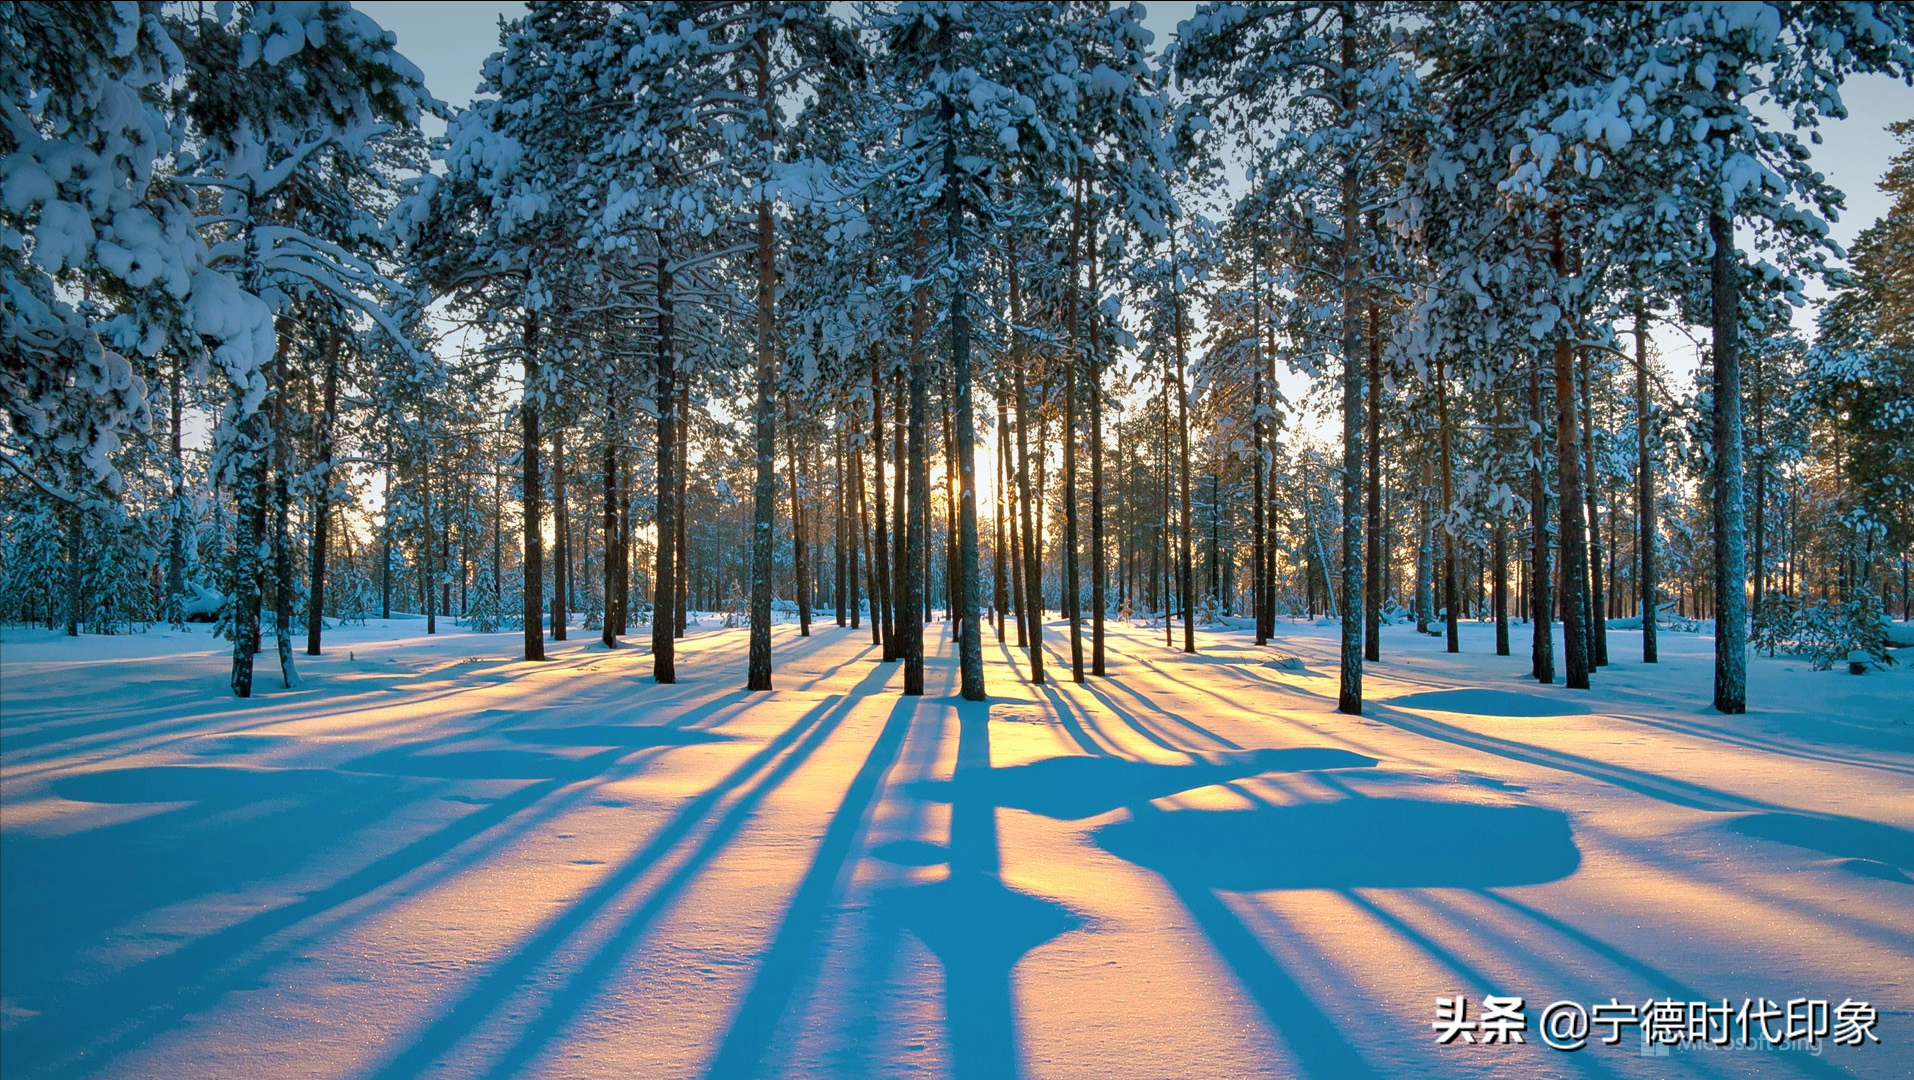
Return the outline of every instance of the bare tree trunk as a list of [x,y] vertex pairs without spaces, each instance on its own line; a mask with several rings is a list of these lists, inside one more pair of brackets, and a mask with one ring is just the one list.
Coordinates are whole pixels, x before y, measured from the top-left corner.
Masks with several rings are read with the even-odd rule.
[[892,458],[892,543],[893,622],[896,659],[902,661],[904,646],[901,635],[905,626],[903,608],[905,596],[904,579],[909,571],[907,541],[910,520],[914,520],[916,512],[907,502],[909,476],[907,467],[908,387],[904,371],[893,371]]
[[954,397],[954,386],[946,388],[941,401],[941,412],[945,473],[946,520],[945,542],[945,611],[953,641],[961,640],[961,618],[958,613],[956,573],[959,561],[958,544],[958,498],[957,487],[958,471],[952,427],[951,402]]
[[1007,410],[1000,383],[996,395],[997,413],[994,444],[995,487],[996,503],[993,513],[993,607],[996,614],[995,639],[1001,643],[1006,639],[1005,622],[1008,615],[1006,565],[1008,482],[1007,456]]
[[543,572],[542,525],[542,479],[540,463],[539,396],[538,316],[528,312],[524,326],[524,390],[521,402],[524,572],[523,620],[524,634],[524,656],[526,660],[544,660],[543,637],[541,629]]
[[1724,212],[1716,209],[1709,216],[1709,230],[1714,249],[1710,264],[1714,358],[1713,373],[1712,479],[1714,562],[1714,590],[1717,604],[1714,708],[1727,715],[1745,713],[1747,645],[1746,550],[1744,511],[1742,418],[1737,268],[1732,223]]
[[[1362,433],[1363,405],[1360,347],[1360,312],[1358,303],[1360,255],[1358,239],[1360,205],[1355,150],[1350,148],[1343,167],[1342,192],[1343,229],[1341,263],[1343,432],[1342,505],[1342,632],[1338,711],[1359,716],[1362,706],[1363,551],[1362,546]],[[1339,106],[1346,123],[1354,125],[1358,101],[1355,7],[1353,0],[1339,2],[1341,32]]]
[[1063,466],[1064,529],[1062,611],[1069,624],[1069,637],[1073,683],[1085,681],[1081,628],[1077,464],[1077,443],[1078,369],[1082,362],[1079,331],[1080,303],[1077,280],[1084,227],[1084,204],[1083,181],[1080,174],[1076,177],[1068,249],[1068,283],[1065,290],[1064,411],[1062,444]]
[[885,475],[887,444],[884,422],[884,378],[880,371],[878,345],[873,343],[871,350],[872,422],[873,473],[875,502],[873,524],[874,541],[873,568],[875,579],[874,591],[873,628],[880,640],[882,661],[889,662],[897,659],[891,574],[892,562],[888,533],[887,489]]
[[[1180,488],[1181,511],[1179,584],[1184,618],[1184,653],[1195,653],[1194,632],[1192,538],[1192,506],[1187,374],[1187,339],[1181,296],[1172,294],[1176,363],[1176,383],[1179,426]],[[1172,265],[1176,262],[1175,233],[1171,233]]]
[[[676,567],[675,610],[671,613],[674,639],[684,637],[687,631],[691,574],[690,570],[691,552],[688,543],[688,515],[687,506],[689,449],[690,379],[681,376],[677,378],[676,425],[674,456],[675,467],[675,543]],[[654,618],[663,617],[654,612]]]
[[921,289],[913,317],[912,344],[908,377],[909,418],[906,426],[908,449],[908,523],[905,533],[906,561],[899,612],[905,696],[920,696],[924,690],[923,590],[928,568],[928,383],[927,362],[922,349],[922,333],[928,321]]
[[[960,179],[956,170],[956,145],[954,132],[945,144],[945,162],[947,227],[954,271],[950,317],[956,420],[956,463],[960,490],[958,554],[956,595],[961,634],[959,646],[960,694],[965,700],[980,701],[986,698],[981,631],[978,621],[978,519],[975,466],[975,424],[972,382],[968,252],[964,230]],[[946,125],[954,124],[954,105],[946,104]],[[945,33],[950,33],[947,19]]]
[[847,513],[847,480],[844,449],[845,434],[842,423],[834,424],[832,437],[834,489],[833,514],[833,545],[835,577],[833,581],[832,600],[837,626],[844,627],[847,622],[845,595],[847,563],[846,537]]
[[[322,411],[318,419],[315,448],[317,485],[314,502],[309,572],[310,587],[307,620],[307,654],[320,656],[331,514],[332,475],[339,367],[340,331],[334,326],[328,330],[324,356]],[[177,439],[177,414],[173,436]]]
[[1088,407],[1090,423],[1089,443],[1091,460],[1091,539],[1090,550],[1092,645],[1091,675],[1106,676],[1105,645],[1107,608],[1102,422],[1103,403],[1100,372],[1099,335],[1100,288],[1098,258],[1093,244],[1089,259],[1089,278],[1092,312],[1087,338]]
[[[1560,546],[1562,562],[1562,605],[1566,685],[1572,689],[1588,689],[1590,682],[1586,596],[1588,552],[1580,462],[1580,421],[1575,384],[1575,350],[1567,330],[1563,329],[1554,344],[1554,367],[1560,522]],[[1567,255],[1558,223],[1551,258],[1558,280],[1567,277]]]
[[[271,570],[273,582],[275,647],[285,688],[291,689],[301,684],[294,665],[291,620],[295,582],[289,530],[292,466],[290,441],[287,434],[286,405],[288,378],[286,349],[282,347],[275,358],[271,375],[273,391],[269,407],[271,420],[272,506]],[[289,327],[280,334],[282,343],[289,339],[290,331]]]
[[1266,508],[1265,476],[1267,467],[1264,405],[1263,359],[1261,355],[1261,329],[1257,330],[1258,340],[1252,384],[1252,471],[1253,573],[1252,578],[1254,627],[1254,643],[1259,646],[1267,644],[1272,629],[1266,604],[1267,565]]
[[1602,576],[1603,556],[1600,535],[1599,502],[1599,474],[1594,454],[1593,431],[1595,420],[1593,408],[1592,373],[1587,349],[1577,349],[1577,356],[1582,418],[1581,456],[1585,467],[1584,493],[1589,545],[1588,602],[1589,648],[1592,668],[1599,668],[1608,664],[1605,604]]
[[186,360],[177,352],[168,371],[169,384],[168,403],[170,418],[168,433],[170,456],[166,464],[172,482],[171,503],[168,517],[167,618],[170,624],[183,625],[183,613],[186,514],[187,508],[184,486],[185,470],[182,452],[182,369]]
[[1380,314],[1372,295],[1367,302],[1368,332],[1366,438],[1367,463],[1365,501],[1367,528],[1365,536],[1368,573],[1365,578],[1364,609],[1364,659],[1379,662],[1380,613],[1382,598],[1382,580],[1378,569],[1382,564],[1380,431],[1381,371],[1382,344],[1380,330]]
[[1546,449],[1542,433],[1546,428],[1540,376],[1541,360],[1537,354],[1532,356],[1529,375],[1529,413],[1531,421],[1531,552],[1530,587],[1532,630],[1532,675],[1539,683],[1553,683],[1554,659],[1551,621],[1553,612],[1552,575],[1547,524]]
[[[1020,618],[1028,623],[1028,640],[1023,642],[1029,657],[1031,682],[1041,685],[1044,681],[1042,636],[1041,539],[1035,529],[1027,432],[1031,404],[1027,393],[1026,374],[1027,351],[1013,338],[1011,353],[1017,421],[1017,495],[1024,559],[1020,572],[1024,582],[1024,595],[1018,599]],[[1021,327],[1023,317],[1017,251],[1013,240],[1008,257],[1010,302],[1013,327]]]
[[[678,514],[679,469],[683,454],[678,442],[678,393],[675,348],[674,276],[671,265],[661,252],[656,264],[657,336],[653,398],[658,410],[655,427],[657,465],[654,515],[657,537],[655,545],[651,629],[654,681],[663,684],[675,684],[675,654],[677,595],[679,581]],[[615,435],[607,430],[608,441]],[[608,503],[608,512],[616,504]]]
[[795,599],[799,617],[799,636],[810,637],[811,605],[811,593],[805,523],[807,514],[803,505],[800,465],[801,457],[796,436],[796,424],[787,394],[784,401],[787,453],[787,470],[792,512],[793,553]]
[[[1511,648],[1508,617],[1508,527],[1504,517],[1499,511],[1493,527],[1492,540],[1493,581],[1493,601],[1497,656],[1511,655]],[[1492,429],[1499,434],[1502,429],[1504,400],[1501,388],[1497,386],[1491,389],[1493,397],[1493,418]]]
[[1452,441],[1445,369],[1439,354],[1435,368],[1438,411],[1440,466],[1442,497],[1442,530],[1444,557],[1444,581],[1446,652],[1459,653],[1459,601],[1454,531],[1451,517],[1454,507]]
[[[759,692],[772,690],[771,613],[775,512],[775,413],[776,347],[775,324],[776,276],[772,206],[769,197],[760,194],[756,208],[756,373],[755,434],[756,470],[753,525],[749,644],[747,691]],[[752,48],[757,108],[763,116],[765,151],[776,121],[769,25],[761,24],[754,37]]]
[[563,426],[554,427],[551,438],[554,532],[553,574],[553,594],[551,602],[551,635],[554,642],[567,640],[569,572],[568,557],[570,539]]
[[[621,560],[624,554],[620,540],[620,508],[622,497],[619,487],[620,473],[616,433],[621,425],[616,399],[616,383],[608,380],[606,395],[605,433],[602,481],[603,499],[602,536],[604,555],[602,565],[604,608],[601,629],[601,641],[608,650],[619,647],[618,636],[623,619],[618,584],[621,574]],[[654,638],[654,664],[658,652]]]

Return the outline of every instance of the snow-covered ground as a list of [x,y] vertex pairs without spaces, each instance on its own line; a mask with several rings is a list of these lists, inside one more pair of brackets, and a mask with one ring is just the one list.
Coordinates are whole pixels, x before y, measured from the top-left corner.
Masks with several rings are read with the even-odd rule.
[[[861,630],[776,628],[777,691],[742,693],[745,632],[711,629],[683,642],[678,686],[653,686],[645,649],[557,642],[542,665],[515,661],[516,634],[424,636],[416,619],[336,631],[288,692],[264,655],[254,701],[225,696],[226,652],[202,629],[70,641],[36,630],[0,633],[0,1075],[11,1077],[890,1077],[1035,1078],[1865,1076],[1914,1075],[1914,682],[1908,665],[1859,677],[1761,657],[1751,664],[1748,716],[1709,712],[1710,638],[1664,633],[1660,666],[1640,665],[1637,633],[1613,633],[1615,662],[1586,694],[1526,681],[1526,638],[1498,659],[1487,626],[1466,625],[1460,657],[1404,627],[1386,629],[1361,719],[1335,714],[1335,629],[1285,623],[1272,651],[1238,633],[1202,632],[1197,657],[1166,650],[1158,630],[1114,628],[1109,679],[1032,688],[1012,671],[1016,650],[989,644],[990,703],[956,700],[952,646],[939,639],[926,698],[908,700]],[[1542,1045],[1539,1018],[1547,1004],[1764,999],[1867,1000],[1879,1044],[1787,1049],[1691,1046],[1645,1055],[1638,1035],[1568,1053]],[[1436,998],[1463,995],[1475,1020],[1488,993],[1526,999],[1524,1045],[1438,1045]],[[1301,671],[1267,666],[1277,650],[1301,658]],[[1052,626],[1050,670],[1068,672]]]

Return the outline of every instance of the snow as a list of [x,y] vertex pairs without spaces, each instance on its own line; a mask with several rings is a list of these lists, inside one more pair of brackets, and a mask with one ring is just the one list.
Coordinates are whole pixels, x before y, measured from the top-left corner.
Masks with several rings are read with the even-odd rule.
[[[644,649],[548,642],[549,663],[516,661],[518,634],[424,633],[416,616],[332,631],[293,692],[264,676],[252,702],[223,696],[228,649],[203,629],[72,639],[36,630],[0,630],[1,1033],[8,1077],[815,1076],[1661,1076],[1670,1063],[1625,1047],[1437,1046],[1430,1029],[1436,995],[1523,994],[1533,1018],[1548,1001],[1856,998],[1879,1009],[1881,1045],[1801,1053],[1682,1047],[1681,1075],[1907,1075],[1907,1017],[1914,1014],[1914,757],[1909,665],[1857,677],[1755,657],[1746,717],[1708,711],[1711,638],[1664,632],[1661,665],[1640,665],[1638,635],[1611,630],[1611,665],[1585,694],[1528,681],[1526,658],[1489,656],[1490,628],[1466,623],[1459,657],[1406,627],[1385,630],[1382,662],[1366,666],[1367,716],[1335,714],[1336,628],[1283,622],[1270,649],[1237,630],[1200,630],[1195,657],[1164,649],[1159,630],[1113,624],[1111,678],[1031,687],[1012,670],[1016,650],[988,643],[990,703],[960,702],[946,625],[928,626],[928,697],[901,698],[897,666],[878,663],[866,630],[776,628],[776,692],[743,694],[745,630],[697,631],[680,645],[678,685],[653,685]],[[1051,671],[1069,670],[1052,624]]]

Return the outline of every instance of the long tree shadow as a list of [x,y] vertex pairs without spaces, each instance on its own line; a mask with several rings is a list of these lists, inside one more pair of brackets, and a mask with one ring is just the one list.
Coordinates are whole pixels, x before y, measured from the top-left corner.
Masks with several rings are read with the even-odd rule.
[[509,1076],[559,1035],[612,976],[622,970],[631,948],[701,870],[731,842],[764,799],[820,747],[862,697],[888,680],[890,668],[874,668],[849,694],[828,696],[688,804],[643,846],[529,940],[484,973],[447,1009],[369,1075],[384,1080],[403,1080],[422,1075],[474,1033],[552,962],[652,868],[666,861],[735,791],[738,795],[668,875],[651,888],[637,908],[571,972],[559,990],[487,1075]]
[[1556,880],[1573,872],[1581,861],[1565,815],[1542,808],[1359,797],[1332,802],[1238,810],[1157,810],[1146,805],[1132,807],[1130,818],[1098,828],[1095,839],[1105,850],[1160,874],[1264,1013],[1269,1026],[1308,1076],[1361,1079],[1383,1075],[1353,1048],[1342,1025],[1325,1011],[1310,989],[1280,964],[1252,929],[1218,897],[1218,892],[1321,888],[1347,891],[1364,887],[1414,888],[1452,886],[1482,888]]
[[1128,819],[1099,828],[1096,841],[1109,852],[1171,878],[1213,889],[1231,890],[1465,887],[1469,888],[1537,884],[1564,878],[1579,868],[1580,858],[1566,814],[1540,807],[1415,799],[1359,797],[1293,805],[1221,810],[1141,808]]
[[939,881],[896,889],[885,895],[877,906],[880,920],[909,929],[940,959],[945,975],[946,1010],[954,1076],[961,1080],[1012,1080],[1021,1075],[1021,1059],[1011,972],[1024,955],[1045,942],[1082,924],[1081,917],[1057,902],[1009,887],[1003,882],[996,812],[988,784],[978,784],[974,778],[991,770],[987,703],[955,702],[959,720],[959,740],[955,773],[949,789],[952,804],[947,876]]
[[709,1078],[757,1077],[781,1021],[797,1005],[815,977],[819,949],[833,900],[843,892],[855,862],[856,851],[889,773],[896,764],[921,698],[900,697],[831,819],[811,865],[798,886],[751,985],[707,1069]]
[[1291,772],[1374,766],[1374,758],[1331,748],[1288,748],[1191,755],[1196,759],[1189,764],[1163,764],[1123,758],[1074,755],[1052,757],[1014,766],[981,768],[945,781],[923,781],[912,788],[922,798],[959,803],[977,799],[989,805],[1025,810],[1062,820],[1078,820],[1193,789],[1273,772]]
[[[351,907],[357,919],[367,918],[397,898],[370,899],[393,883],[429,868],[430,880],[414,882],[420,890],[458,871],[447,855],[487,833],[500,845],[511,837],[496,831],[577,782],[603,773],[645,750],[612,746],[569,762],[543,780],[532,782],[313,891],[92,982],[64,989],[7,1031],[8,1068],[55,1077],[80,1075],[139,1045],[180,1016],[208,1007],[235,988],[251,984],[296,943],[279,936],[335,909]],[[432,786],[361,772],[183,766],[74,775],[65,782],[73,797],[125,800],[152,797],[193,803],[173,818],[161,814],[159,822],[209,820],[218,826],[200,861],[224,874],[232,873],[233,843],[254,836],[267,861],[244,872],[251,881],[291,857],[342,846],[348,834],[323,827],[332,820],[371,822],[407,804]],[[124,874],[128,867],[176,863],[181,849],[141,840],[153,826],[151,818],[93,832],[98,864]],[[741,691],[693,709],[665,725],[635,729],[634,737],[655,750],[696,741],[702,732],[675,741],[666,733],[703,722],[743,696]],[[408,754],[498,731],[516,722],[515,714],[503,712],[478,729],[411,744]],[[36,920],[14,918],[13,899],[35,894],[8,881],[8,929],[31,929]],[[279,807],[311,788],[304,813],[282,819]],[[9,839],[5,872],[33,868],[12,858],[15,841]],[[150,910],[153,898],[115,887]],[[458,861],[469,864],[484,857],[481,849]],[[364,798],[367,792],[390,791],[389,799]],[[76,934],[74,940],[85,945],[95,934]],[[190,894],[199,896],[212,886],[194,885]],[[305,838],[300,844],[286,844],[288,834]],[[9,948],[9,982],[15,953]],[[339,797],[357,790],[362,798]]]

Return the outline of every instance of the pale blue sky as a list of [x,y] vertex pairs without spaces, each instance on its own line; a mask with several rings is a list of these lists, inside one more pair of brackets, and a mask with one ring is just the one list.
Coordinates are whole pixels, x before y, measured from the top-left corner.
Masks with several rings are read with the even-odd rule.
[[[400,50],[421,68],[433,93],[454,105],[465,104],[475,92],[483,59],[497,47],[497,20],[524,12],[523,4],[513,0],[455,0],[449,3],[420,0],[361,0],[354,5],[397,34]],[[1851,82],[1845,94],[1852,118],[1824,128],[1824,145],[1814,148],[1814,160],[1826,175],[1847,194],[1849,209],[1834,226],[1834,236],[1844,244],[1851,242],[1861,229],[1887,212],[1887,202],[1877,185],[1896,146],[1884,128],[1892,121],[1914,117],[1914,89],[1885,77],[1868,77]],[[1197,5],[1193,0],[1147,4],[1147,22],[1162,44]]]

